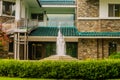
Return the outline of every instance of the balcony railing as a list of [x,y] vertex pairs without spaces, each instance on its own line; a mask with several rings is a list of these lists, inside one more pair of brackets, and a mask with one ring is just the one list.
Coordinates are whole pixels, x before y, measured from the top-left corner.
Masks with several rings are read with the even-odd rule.
[[39,0],[40,2],[40,4],[45,5],[74,5],[75,4],[75,0]]
[[58,27],[60,25],[62,27],[71,27],[75,26],[75,21],[74,20],[70,20],[66,21],[68,20],[59,21],[55,20],[57,21],[52,21],[42,22],[38,22],[38,26],[43,26],[41,27],[45,26],[54,27]]
[[13,31],[20,31],[18,30],[22,31],[23,30],[28,31],[33,29],[37,27],[38,25],[38,21],[36,20],[32,20],[22,19],[18,21],[12,20],[10,20],[2,24],[2,30],[8,34],[13,33],[15,32]]

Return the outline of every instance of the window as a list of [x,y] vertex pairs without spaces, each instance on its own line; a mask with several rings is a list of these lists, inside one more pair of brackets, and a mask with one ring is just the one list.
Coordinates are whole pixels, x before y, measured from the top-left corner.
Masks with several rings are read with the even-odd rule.
[[113,54],[117,52],[117,44],[114,42],[109,42],[109,55]]
[[38,14],[34,13],[36,14],[31,14],[32,19],[38,19],[39,21],[43,21],[43,14],[42,13],[40,14],[41,13]]
[[109,17],[120,17],[120,4],[109,4]]
[[13,2],[3,1],[3,14],[10,15],[14,16],[15,14],[15,2]]

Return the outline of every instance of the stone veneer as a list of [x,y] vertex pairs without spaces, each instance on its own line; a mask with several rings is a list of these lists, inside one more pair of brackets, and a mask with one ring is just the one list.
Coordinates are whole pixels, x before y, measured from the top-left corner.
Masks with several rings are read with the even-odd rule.
[[[7,42],[3,42],[7,45],[4,45],[3,50],[4,51],[0,51],[0,58],[9,58],[10,57],[8,53],[8,50],[9,46],[8,48],[9,43]],[[14,17],[1,16],[0,17],[0,24],[1,24],[9,20],[14,19]],[[1,27],[1,26],[0,25],[0,27]]]
[[95,20],[78,20],[77,26],[79,31],[84,32],[114,32],[118,31],[119,33],[120,29],[120,20],[116,19],[95,19],[97,20],[93,19]]
[[104,58],[108,58],[109,54],[109,42],[113,42],[114,41],[117,45],[117,52],[120,52],[120,39],[79,39],[78,46],[78,59],[96,59],[100,58],[100,59]]
[[4,16],[0,16],[0,23],[3,23],[9,20],[14,19],[14,17],[10,17]]
[[99,20],[78,20],[77,26],[79,31],[84,32],[100,32],[101,30],[100,26],[99,22],[100,24]]
[[99,0],[77,0],[77,17],[98,17],[99,15]]
[[97,53],[96,55],[97,51],[97,43],[95,39],[79,39],[78,46],[78,59],[84,59],[93,58],[97,58]]
[[120,18],[119,20],[115,19],[105,19],[100,21],[101,23],[100,22],[101,26],[101,31],[108,32],[114,32],[118,31],[119,33],[120,29]]

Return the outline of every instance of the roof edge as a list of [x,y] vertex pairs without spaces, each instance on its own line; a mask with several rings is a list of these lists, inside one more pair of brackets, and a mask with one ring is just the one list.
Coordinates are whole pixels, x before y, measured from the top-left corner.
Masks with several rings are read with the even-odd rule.
[[42,7],[39,1],[40,0],[36,0],[40,7]]

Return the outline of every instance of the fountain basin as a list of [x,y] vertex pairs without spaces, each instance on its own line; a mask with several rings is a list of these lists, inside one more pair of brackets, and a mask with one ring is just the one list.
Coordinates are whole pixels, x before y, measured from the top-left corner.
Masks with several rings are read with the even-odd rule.
[[45,60],[79,60],[75,58],[68,55],[61,55],[63,56],[59,55],[54,55],[50,56],[46,58],[42,59]]

